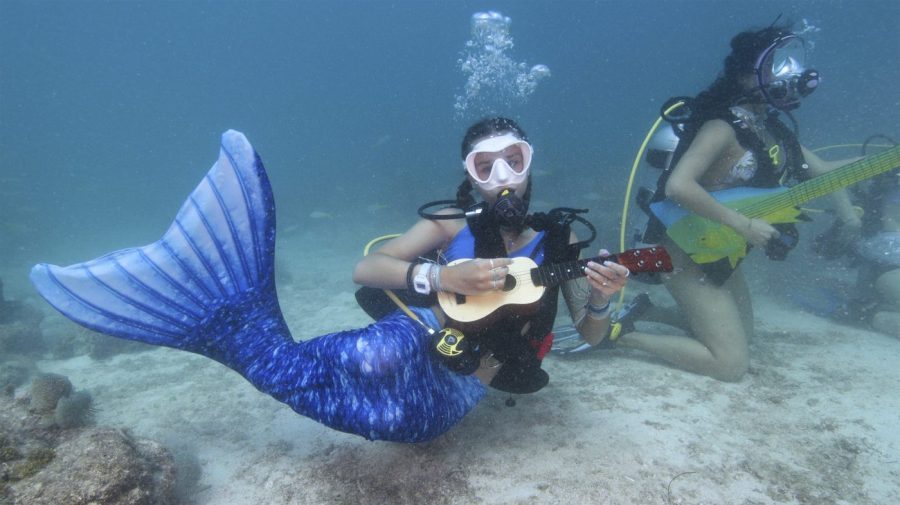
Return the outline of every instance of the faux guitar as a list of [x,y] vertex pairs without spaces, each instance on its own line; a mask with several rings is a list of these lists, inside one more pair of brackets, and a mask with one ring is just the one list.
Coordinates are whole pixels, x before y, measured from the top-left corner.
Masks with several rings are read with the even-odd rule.
[[[586,262],[593,261],[613,261],[627,267],[632,273],[655,272],[672,272],[671,260],[666,250],[660,246],[630,250],[608,256],[540,266],[528,257],[513,257],[502,290],[478,295],[465,295],[443,292],[438,294],[438,302],[447,316],[458,322],[471,322],[485,318],[503,306],[512,304],[525,305],[538,301],[546,289],[566,281],[585,276]],[[459,259],[448,264],[452,265],[471,260],[466,259]]]
[[[710,193],[720,203],[750,218],[762,219],[771,224],[790,223],[796,222],[801,213],[798,205],[891,170],[900,166],[900,146],[896,146],[790,187],[758,188],[739,187]],[[698,264],[712,263],[727,257],[732,268],[748,253],[748,246],[744,238],[730,227],[696,215],[669,199],[650,204],[651,212],[665,224],[667,235]]]

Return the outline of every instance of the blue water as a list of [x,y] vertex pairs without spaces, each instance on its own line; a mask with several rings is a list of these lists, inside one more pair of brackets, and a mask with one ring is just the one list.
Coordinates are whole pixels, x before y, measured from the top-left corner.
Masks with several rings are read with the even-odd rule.
[[[811,61],[824,81],[796,113],[803,143],[810,147],[859,142],[876,133],[900,138],[900,5],[896,0],[766,1],[710,0],[554,1],[327,0],[313,1],[60,1],[0,0],[0,273],[8,298],[35,298],[26,278],[29,266],[39,262],[67,264],[90,259],[110,250],[149,243],[160,237],[184,199],[217,158],[221,133],[230,127],[244,132],[265,161],[277,201],[279,233],[288,236],[310,230],[320,243],[304,242],[303,255],[347,256],[344,272],[317,272],[303,283],[322,285],[349,278],[355,257],[371,237],[404,229],[415,221],[418,204],[453,197],[462,178],[458,147],[465,128],[485,112],[453,108],[467,78],[457,62],[464,57],[473,13],[494,10],[510,17],[514,46],[506,53],[516,63],[546,65],[551,72],[526,99],[495,103],[491,109],[519,120],[535,147],[536,204],[588,207],[601,235],[595,245],[614,249],[627,175],[636,151],[667,97],[696,94],[714,79],[737,31],[768,26],[778,15],[813,26]],[[800,387],[833,377],[817,360],[818,341],[796,343],[763,313],[757,315],[766,336],[740,400],[764,405],[743,418],[723,410],[721,424],[689,430],[703,446],[707,430],[732,433],[734,418],[754,426],[734,437],[740,442],[768,439],[772,432],[754,433],[756,416],[770,407],[794,412],[846,403],[878,411],[879,394],[893,402],[896,377],[852,398],[832,384],[821,393]],[[486,417],[557,426],[559,411],[571,412],[581,438],[568,449],[605,441],[604,427],[621,422],[628,449],[655,461],[649,421],[628,424],[628,409],[605,409],[608,397],[596,395],[598,419],[586,430],[581,425],[584,375],[562,385],[562,404],[551,393],[529,400],[555,406],[556,410],[494,408],[463,428],[486,438],[467,448],[461,434],[436,461],[468,461],[469,452],[503,450],[515,444],[516,431],[483,426]],[[771,264],[758,254],[744,267],[768,273],[750,281],[760,299],[790,281],[806,282],[827,268],[798,250],[786,264]],[[736,390],[670,369],[650,394],[679,394],[679,384],[704,389],[684,404],[725,398]],[[795,477],[776,462],[770,470],[735,460],[721,466],[707,455],[699,460],[719,474],[750,472],[775,495]],[[624,390],[645,380],[635,369],[615,368],[617,357],[605,360],[600,384],[616,383]],[[834,380],[850,386],[871,367],[869,348],[852,348],[849,372],[841,369]],[[337,330],[318,311],[329,298],[291,310],[313,315],[293,325],[319,333]],[[657,409],[662,427],[697,422],[676,409],[677,398]],[[883,455],[866,446],[860,458],[897,475],[889,444]],[[297,419],[284,415],[272,440],[292,440]],[[817,454],[832,441],[828,432],[799,443]],[[673,473],[660,472],[639,482],[660,491]],[[786,369],[816,376],[800,386],[780,374]],[[200,427],[219,422],[199,408],[189,418]],[[549,360],[559,370],[594,370],[590,360],[575,365]],[[846,344],[851,330],[835,325],[831,345]],[[803,404],[778,403],[798,389],[809,395]],[[525,440],[508,454],[544,449]],[[829,419],[796,431],[827,432]],[[872,437],[876,444],[892,435],[879,424]],[[172,431],[190,438],[192,427],[179,426]],[[889,370],[890,353],[874,359]],[[694,450],[690,436],[684,435],[686,453]],[[826,473],[821,483],[843,482]],[[877,345],[897,352],[893,340]],[[841,487],[833,496],[856,496]],[[644,402],[624,394],[618,400]],[[856,155],[852,148],[833,156]],[[344,478],[339,464],[334,479]]]
[[[661,103],[670,96],[696,93],[716,76],[731,36],[744,28],[766,26],[780,13],[798,22],[804,18],[822,31],[809,35],[815,46],[811,60],[826,80],[798,113],[807,145],[859,142],[872,133],[896,134],[900,128],[900,37],[900,4],[892,1],[766,2],[663,1],[613,2],[447,2],[439,1],[217,2],[40,2],[1,0],[0,19],[0,261],[24,265],[37,260],[74,261],[60,243],[93,244],[92,253],[155,238],[215,156],[219,133],[230,127],[245,132],[267,163],[278,201],[280,225],[298,224],[315,210],[360,220],[368,206],[389,206],[411,223],[417,203],[450,196],[460,178],[458,147],[464,128],[478,116],[456,117],[453,105],[466,80],[457,63],[470,36],[470,17],[475,11],[496,10],[512,18],[513,60],[549,66],[552,72],[527,101],[499,110],[521,121],[538,151],[534,167],[547,172],[535,197],[541,201],[592,207],[592,219],[613,236],[626,170]],[[578,200],[586,192],[603,195],[603,201]]]

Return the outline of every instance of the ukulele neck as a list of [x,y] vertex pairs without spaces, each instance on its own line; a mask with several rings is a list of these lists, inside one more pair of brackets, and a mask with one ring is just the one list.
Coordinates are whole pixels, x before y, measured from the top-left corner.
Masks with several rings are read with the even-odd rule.
[[548,288],[556,286],[564,282],[585,276],[586,266],[588,262],[592,261],[596,262],[611,261],[615,262],[617,259],[615,254],[610,256],[598,257],[540,266],[531,270],[531,279],[534,285],[548,287]]

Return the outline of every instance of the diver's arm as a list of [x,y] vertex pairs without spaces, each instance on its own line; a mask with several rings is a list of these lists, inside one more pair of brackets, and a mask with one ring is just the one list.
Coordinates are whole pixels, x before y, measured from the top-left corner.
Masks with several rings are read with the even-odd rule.
[[777,235],[777,231],[768,223],[760,219],[751,219],[719,203],[698,181],[724,156],[728,147],[736,142],[733,129],[724,120],[711,120],[702,126],[691,145],[679,161],[668,180],[665,189],[667,197],[698,215],[732,228],[743,236],[753,245],[764,246],[766,242]]
[[592,304],[597,307],[601,307],[607,304],[609,300],[601,301],[601,297],[595,297],[585,277],[565,282],[561,287],[562,293],[575,327],[584,340],[592,345],[597,345],[607,333],[610,321],[609,312],[605,318],[600,318],[588,316],[587,302],[593,298]]
[[820,157],[813,151],[801,146],[802,153],[805,161],[809,165],[809,169],[813,177],[818,176],[864,158],[860,156],[839,160],[835,160],[831,161],[825,160]]
[[[352,275],[355,283],[371,287],[387,289],[407,288],[407,273],[412,263],[419,257],[447,245],[465,224],[464,220],[436,220],[422,219],[402,235],[389,241],[377,251],[368,255],[358,262]],[[492,259],[478,259],[451,266],[442,266],[438,272],[442,291],[464,294],[481,294],[502,288],[502,284],[494,281],[504,278],[508,272],[506,268],[512,261],[507,258],[496,258]],[[448,214],[459,213],[458,209],[443,209],[440,213]],[[413,266],[412,277],[418,274],[422,265]]]
[[[607,310],[605,316],[591,313],[588,308],[589,304],[595,308],[609,306],[614,295],[623,288],[627,281],[628,271],[624,266],[609,262],[602,264],[589,262],[587,276],[566,282],[561,286],[561,290],[574,324],[579,333],[585,341],[592,345],[596,345],[602,341],[607,334],[610,321],[609,314],[612,310]],[[595,280],[595,272],[605,275],[609,281],[604,284]],[[570,245],[579,241],[573,232],[570,236]],[[610,254],[606,250],[601,250],[599,255]]]
[[[423,219],[418,222],[403,234],[387,242],[384,246],[361,259],[356,265],[353,272],[353,281],[358,284],[371,287],[387,289],[403,289],[407,287],[407,272],[411,263],[418,257],[439,247],[446,242],[445,228],[438,221]],[[415,266],[413,276],[417,273],[421,266]]]
[[[848,193],[844,188],[830,195],[831,200],[834,204],[836,213],[841,222],[848,226],[857,228],[861,226],[861,219],[854,209]],[[812,151],[802,146],[802,152],[805,160],[809,167],[810,172],[813,177],[821,175],[862,158],[858,157],[842,160],[828,161],[824,160]]]

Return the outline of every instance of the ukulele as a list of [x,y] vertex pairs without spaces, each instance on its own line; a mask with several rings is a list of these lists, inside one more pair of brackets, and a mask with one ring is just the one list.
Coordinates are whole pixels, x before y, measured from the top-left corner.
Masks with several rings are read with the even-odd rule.
[[[514,257],[504,280],[504,285],[501,290],[477,295],[467,295],[445,292],[438,293],[438,303],[448,317],[458,322],[473,322],[487,317],[503,306],[510,305],[527,305],[538,301],[547,289],[563,282],[585,276],[586,266],[589,261],[602,262],[611,261],[624,265],[631,273],[671,272],[673,268],[668,252],[661,246],[633,249],[616,254],[562,263],[538,266],[533,260],[527,257]],[[468,259],[459,259],[447,264],[449,266],[472,260]]]

